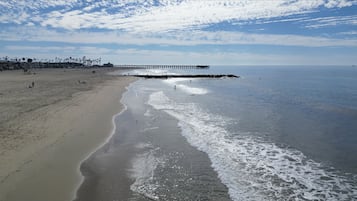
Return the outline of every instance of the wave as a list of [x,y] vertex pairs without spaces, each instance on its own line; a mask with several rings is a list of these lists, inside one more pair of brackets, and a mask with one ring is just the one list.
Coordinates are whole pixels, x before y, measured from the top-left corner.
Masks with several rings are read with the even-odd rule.
[[185,92],[189,94],[198,95],[203,95],[209,93],[209,91],[208,90],[203,88],[191,87],[187,85],[181,83],[184,82],[190,82],[191,80],[192,79],[184,78],[172,78],[170,79],[164,80],[163,82],[173,87],[174,86],[178,89]]
[[159,196],[154,191],[159,187],[154,181],[154,172],[157,167],[161,162],[161,159],[155,156],[156,149],[153,148],[151,144],[145,144],[141,143],[141,144],[136,145],[136,147],[143,150],[144,152],[136,156],[132,161],[132,167],[129,171],[130,173],[130,177],[134,179],[134,183],[130,186],[130,190],[146,197],[152,200],[159,200]]
[[166,69],[135,69],[137,70],[133,70],[129,72],[129,74],[140,75],[148,75],[146,74],[155,75],[161,75],[172,74],[176,74],[174,73],[168,73],[170,72]]
[[178,103],[170,99],[162,91],[152,93],[147,103],[157,110],[161,110],[178,119],[182,133],[189,143],[201,151],[206,152],[212,162],[212,166],[217,173],[222,182],[228,187],[230,197],[234,200],[352,200],[357,199],[357,177],[354,175],[343,175],[333,170],[328,170],[328,168],[319,163],[307,158],[303,153],[297,150],[279,147],[273,143],[263,141],[248,135],[233,135],[225,129],[229,121],[223,116],[211,114],[201,109],[198,105],[191,103]]
[[150,110],[148,109],[144,114],[144,116],[148,117],[152,117],[154,115],[152,115]]
[[[193,87],[189,86],[186,84],[181,83],[184,82],[191,82],[191,79],[187,78],[172,78],[164,80],[163,79],[163,83],[170,85],[170,86],[189,94],[194,95],[203,95],[209,93],[208,89]],[[177,73],[172,72],[167,69],[138,69],[130,71],[129,74],[141,75],[149,75],[147,74],[154,75],[177,75]],[[128,74],[128,73],[124,73],[127,74]]]

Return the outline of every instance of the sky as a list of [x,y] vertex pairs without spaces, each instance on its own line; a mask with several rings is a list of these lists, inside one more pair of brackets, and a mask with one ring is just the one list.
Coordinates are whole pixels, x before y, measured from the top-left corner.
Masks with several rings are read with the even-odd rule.
[[6,56],[10,57],[48,59],[74,57],[101,58],[103,62],[110,62],[116,64],[198,64],[221,65],[357,65],[357,0],[0,0],[0,59]]

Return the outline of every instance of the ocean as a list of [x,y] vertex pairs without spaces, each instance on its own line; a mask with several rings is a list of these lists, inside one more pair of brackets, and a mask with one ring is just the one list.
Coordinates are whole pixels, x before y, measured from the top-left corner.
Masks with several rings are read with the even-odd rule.
[[[357,68],[341,66],[212,66],[208,70],[158,69],[136,70],[128,73],[137,74],[234,74],[241,76],[238,80],[233,78],[211,79],[176,79],[158,80],[142,79],[130,85],[121,102],[129,108],[117,118],[117,132],[131,132],[130,137],[137,136],[132,142],[136,147],[128,171],[128,176],[131,180],[130,189],[132,193],[129,200],[306,200],[357,200]],[[125,139],[118,133],[117,141]],[[112,147],[124,146],[119,142]]]

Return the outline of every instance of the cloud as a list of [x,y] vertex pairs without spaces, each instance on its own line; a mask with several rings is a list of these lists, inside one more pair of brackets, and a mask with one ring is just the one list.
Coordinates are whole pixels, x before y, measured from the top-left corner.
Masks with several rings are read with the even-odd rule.
[[349,35],[353,36],[353,35],[357,36],[357,31],[349,31],[347,32],[341,32],[337,34],[342,35]]
[[[357,0],[119,0],[0,0],[0,40],[2,44],[0,53],[28,52],[48,58],[50,54],[75,55],[104,55],[108,60],[115,61],[119,53],[121,61],[136,62],[139,58],[144,63],[161,61],[165,63],[183,63],[187,57],[189,63],[200,63],[207,60],[207,63],[259,63],[271,64],[284,62],[289,64],[289,59],[294,63],[308,60],[312,63],[334,57],[334,55],[342,55],[341,57],[331,61],[349,61],[354,56],[348,58],[337,52],[331,53],[333,49],[343,48],[320,48],[324,47],[346,47],[355,52],[357,45],[354,28],[357,23],[357,15],[351,12],[343,13],[339,8],[348,7],[357,5]],[[261,46],[266,53],[272,45],[283,49],[287,46],[292,47],[312,47],[316,50],[330,52],[329,56],[312,58],[308,55],[300,56],[295,55],[285,56],[271,54],[265,55],[261,54],[225,52],[225,48],[240,49],[241,45],[260,53]],[[268,23],[273,25],[269,26],[254,26],[260,30],[258,34],[243,32],[248,28],[240,25],[259,25]],[[273,23],[289,23],[289,25],[297,25],[296,30],[286,30],[281,26],[274,26]],[[170,50],[183,48],[188,52],[180,51],[173,51],[145,50],[145,48]],[[211,52],[203,52],[203,45],[208,46]],[[330,33],[322,33],[317,29],[326,30]],[[124,47],[133,47],[139,49],[121,49]],[[342,29],[329,29],[341,25]],[[201,49],[202,52],[193,52],[194,49]],[[279,32],[292,34],[270,34]],[[224,32],[221,24],[227,26]],[[18,44],[28,44],[31,46],[22,46]],[[42,47],[34,47],[33,44],[37,44]],[[216,52],[214,48],[221,50]]]
[[67,57],[79,57],[86,56],[90,58],[97,58],[99,52],[101,55],[103,63],[109,61],[116,64],[199,64],[222,65],[230,65],[234,64],[239,65],[298,65],[319,65],[323,64],[336,65],[349,64],[356,62],[356,60],[347,55],[330,55],[327,57],[323,54],[301,54],[297,55],[292,53],[288,53],[283,55],[274,53],[262,54],[251,52],[243,52],[221,51],[216,52],[202,51],[192,51],[182,50],[184,51],[172,50],[167,51],[159,50],[151,50],[131,48],[119,49],[100,48],[93,46],[76,47],[74,46],[53,46],[45,47],[12,45],[3,47],[10,53],[5,56],[15,57],[19,55],[25,55],[26,57],[46,59],[53,59],[57,56],[62,58]]
[[331,26],[344,25],[352,25],[356,26],[357,24],[357,15],[352,15],[350,16],[338,16],[324,17],[312,19],[302,20],[299,22],[306,22],[306,23],[305,27],[314,29],[319,28]]
[[338,7],[339,8],[351,6],[357,2],[353,0],[328,0],[326,4],[325,3],[325,7],[330,8]]
[[75,47],[71,46],[67,46],[63,47],[57,46],[47,47],[35,46],[17,45],[7,45],[9,46],[4,46],[5,51],[6,50],[15,51],[32,51],[43,52],[60,51],[75,51],[76,49]]
[[81,52],[81,54],[88,54],[95,55],[106,54],[114,51],[112,50],[114,49],[105,48],[101,48],[93,46],[83,46],[79,47],[71,46],[36,46],[16,45],[9,45],[4,47],[4,49],[14,51],[27,51],[46,52],[54,52],[59,51],[72,54],[76,54],[76,52]]
[[129,32],[164,32],[176,30],[200,29],[203,27],[222,22],[240,23],[254,20],[284,17],[311,12],[315,12],[319,7],[334,8],[348,7],[357,4],[356,0],[276,0],[272,1],[258,0],[147,0],[124,0],[120,1],[104,0],[87,1],[83,0],[40,0],[36,1],[30,0],[14,0],[6,2],[1,2],[0,7],[1,14],[0,18],[3,23],[15,23],[19,24],[31,22],[43,26],[47,26],[71,30],[87,28],[96,28],[114,30],[123,30]]
[[[182,51],[166,51],[154,50],[126,49],[116,51],[117,55],[120,55],[120,59],[115,63],[119,63],[123,64],[127,63],[140,64],[169,64],[167,63],[176,64],[206,64],[215,65],[234,64],[248,64],[252,65],[257,64],[264,62],[268,64],[271,63],[278,63],[279,60],[291,59],[290,57],[282,58],[281,56],[270,54],[256,54],[252,53],[232,52],[214,52],[216,53],[208,52]],[[140,58],[139,60],[136,58]]]
[[96,58],[102,55],[110,59],[108,60],[113,60],[116,54],[114,49],[104,48],[92,46],[80,46],[82,47],[74,46],[39,46],[17,45],[8,45],[3,47],[6,53],[6,56],[14,57],[18,57],[20,55],[24,55],[27,57],[42,59],[53,59],[56,57],[81,57],[86,56],[90,58]]
[[0,1],[0,17],[1,23],[13,23],[20,24],[32,21],[39,21],[43,20],[43,13],[47,12],[52,9],[59,9],[66,10],[73,8],[80,1],[76,0],[20,0],[9,0],[5,1]]
[[187,31],[180,31],[173,33],[159,34],[137,34],[117,32],[118,31],[102,32],[70,31],[61,32],[49,29],[42,29],[31,27],[17,27],[8,29],[0,30],[0,38],[5,41],[25,41],[48,42],[56,42],[82,44],[106,44],[129,45],[164,45],[183,46],[206,45],[265,45],[288,46],[311,47],[343,46],[346,47],[357,47],[357,39],[337,39],[322,37],[316,37],[295,35],[263,34],[249,34],[241,32],[218,31],[214,32],[202,31],[197,31],[193,32]]

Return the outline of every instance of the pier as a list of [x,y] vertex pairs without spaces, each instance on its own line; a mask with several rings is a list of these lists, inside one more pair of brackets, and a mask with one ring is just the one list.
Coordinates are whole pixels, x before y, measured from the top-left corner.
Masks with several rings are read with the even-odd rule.
[[238,78],[240,77],[232,74],[197,74],[195,75],[129,75],[131,76],[143,78],[148,79],[161,79],[178,78]]
[[209,65],[115,65],[115,67],[122,68],[128,68],[145,69],[205,69],[209,68]]

